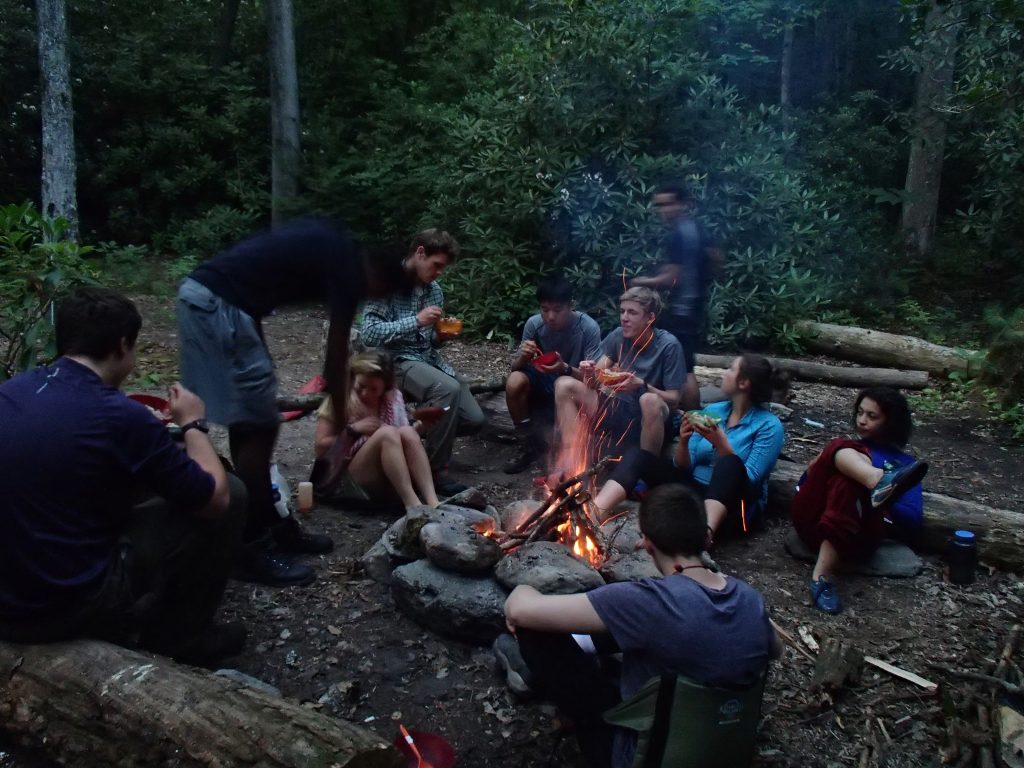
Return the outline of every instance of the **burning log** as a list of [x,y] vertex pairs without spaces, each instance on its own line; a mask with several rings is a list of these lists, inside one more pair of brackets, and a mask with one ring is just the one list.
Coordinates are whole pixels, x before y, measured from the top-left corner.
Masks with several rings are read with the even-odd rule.
[[611,462],[618,461],[619,457],[608,456],[601,460],[586,470],[558,484],[550,493],[544,503],[539,506],[537,510],[528,517],[517,527],[516,532],[520,533],[525,531],[547,512],[550,506],[556,502],[559,498],[567,496],[569,488],[581,483],[586,479],[599,473]]

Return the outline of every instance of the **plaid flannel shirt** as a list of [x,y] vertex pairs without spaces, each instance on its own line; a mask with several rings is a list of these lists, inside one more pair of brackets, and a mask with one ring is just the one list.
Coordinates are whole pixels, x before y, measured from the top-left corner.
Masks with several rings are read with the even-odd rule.
[[367,346],[383,347],[391,353],[396,361],[407,360],[423,362],[437,368],[450,376],[456,376],[455,371],[434,347],[435,331],[433,326],[420,327],[416,318],[419,311],[428,306],[443,306],[443,293],[436,280],[428,286],[417,285],[408,293],[396,293],[385,299],[373,299],[365,302],[362,337]]

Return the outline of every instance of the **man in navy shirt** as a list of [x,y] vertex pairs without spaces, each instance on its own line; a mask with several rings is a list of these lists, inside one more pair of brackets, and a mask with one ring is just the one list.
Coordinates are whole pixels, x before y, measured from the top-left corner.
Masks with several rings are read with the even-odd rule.
[[99,637],[130,646],[140,646],[198,664],[241,649],[245,632],[239,625],[212,629],[212,619],[221,598],[244,513],[244,488],[235,479],[233,488],[208,437],[203,401],[178,383],[169,389],[169,418],[180,427],[182,444],[173,441],[168,428],[145,406],[127,398],[118,388],[135,366],[135,346],[142,319],[129,299],[100,288],[82,288],[61,303],[57,316],[57,345],[61,356],[52,364],[18,376],[0,386],[0,460],[5,480],[0,500],[0,638],[24,642],[43,642],[80,636]]

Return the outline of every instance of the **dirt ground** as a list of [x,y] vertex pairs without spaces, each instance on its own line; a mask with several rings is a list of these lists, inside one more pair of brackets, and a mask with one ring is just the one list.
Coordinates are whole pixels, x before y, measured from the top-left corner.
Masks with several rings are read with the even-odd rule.
[[[399,724],[444,735],[455,747],[460,768],[579,765],[578,753],[550,705],[517,700],[506,688],[489,651],[436,637],[397,612],[387,590],[366,577],[357,561],[394,518],[387,513],[318,508],[304,522],[309,528],[330,533],[337,544],[333,554],[311,560],[320,577],[308,588],[274,589],[231,581],[223,618],[244,621],[251,631],[247,651],[230,665],[280,688],[284,694],[393,738]],[[722,569],[762,590],[774,619],[793,634],[804,625],[821,641],[840,637],[864,652],[938,682],[950,682],[954,703],[965,704],[968,687],[928,664],[983,671],[997,658],[1011,624],[1021,620],[1024,582],[1015,575],[982,569],[975,584],[960,588],[944,584],[940,559],[928,555],[924,573],[909,580],[845,577],[839,585],[847,610],[834,618],[811,608],[807,594],[809,567],[790,558],[781,546],[788,522],[774,518],[750,538],[723,542],[714,554]],[[764,704],[758,766],[856,766],[869,738],[883,744],[887,766],[938,766],[945,726],[939,697],[869,667],[856,687],[843,688],[832,706],[806,691],[813,665],[787,646],[783,658],[772,666]],[[1024,451],[977,411],[941,411],[919,418],[911,449],[932,462],[925,489],[1014,510],[1020,495]],[[510,425],[502,394],[480,398],[490,422],[481,435],[459,440],[451,469],[454,477],[486,491],[494,505],[531,495],[530,473],[510,477],[500,471],[512,448],[502,439]],[[853,390],[799,382],[793,386],[784,457],[806,463],[827,439],[847,431]],[[278,313],[265,324],[284,394],[294,390],[319,371],[323,313],[311,309]],[[176,344],[170,304],[144,298],[140,303],[147,321],[140,342],[138,381],[127,389],[157,391],[175,378]],[[307,477],[312,459],[312,417],[283,425],[276,457],[291,486]],[[508,351],[499,345],[452,343],[446,355],[469,378],[489,378],[506,373]],[[701,383],[714,383],[715,372],[700,370]]]

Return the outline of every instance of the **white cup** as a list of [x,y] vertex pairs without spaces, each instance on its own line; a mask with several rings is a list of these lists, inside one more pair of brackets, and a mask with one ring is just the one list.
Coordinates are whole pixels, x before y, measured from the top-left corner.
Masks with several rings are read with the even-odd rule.
[[300,512],[307,513],[311,511],[313,507],[313,484],[307,481],[298,483],[297,502],[297,507]]

